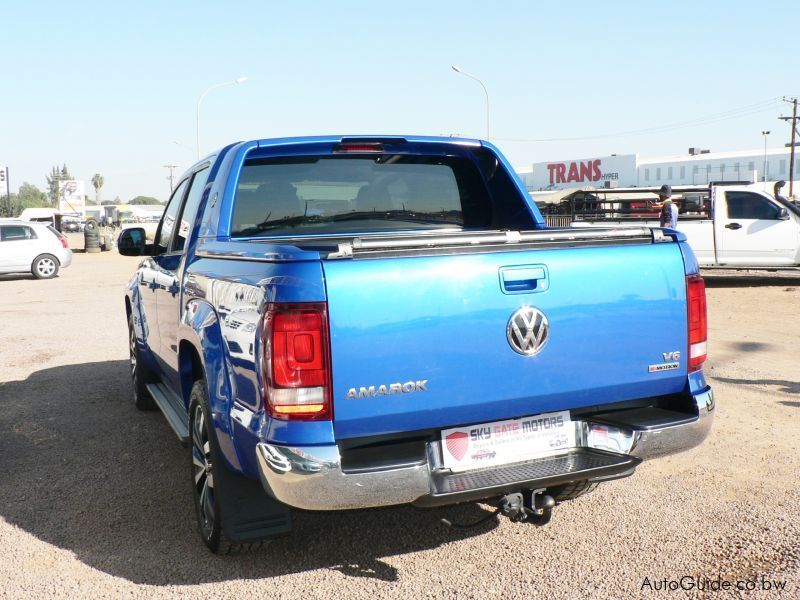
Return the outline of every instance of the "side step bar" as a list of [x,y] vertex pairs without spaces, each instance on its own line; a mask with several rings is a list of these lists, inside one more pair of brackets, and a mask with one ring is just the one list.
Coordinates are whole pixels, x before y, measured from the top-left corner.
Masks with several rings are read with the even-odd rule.
[[183,445],[187,445],[189,440],[188,416],[182,403],[167,387],[160,383],[145,384],[147,389],[164,415],[168,423],[176,434]]
[[512,464],[503,467],[458,473],[445,472],[433,474],[433,487],[431,495],[421,498],[414,503],[419,506],[434,506],[452,502],[455,497],[460,501],[467,501],[473,498],[484,498],[488,495],[500,495],[526,489],[545,488],[585,479],[605,479],[630,474],[642,460],[634,457],[588,448],[577,448],[569,453]]

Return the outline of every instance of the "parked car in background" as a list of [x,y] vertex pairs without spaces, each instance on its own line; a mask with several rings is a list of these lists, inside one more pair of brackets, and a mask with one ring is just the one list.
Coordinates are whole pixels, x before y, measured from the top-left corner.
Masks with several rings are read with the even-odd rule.
[[62,232],[69,233],[76,233],[81,231],[80,222],[73,220],[62,220]]
[[[800,209],[788,200],[776,197],[763,191],[758,184],[742,184],[721,182],[703,186],[677,186],[673,188],[673,199],[680,211],[676,229],[684,234],[696,257],[701,268],[719,267],[729,269],[770,269],[792,267],[800,267]],[[543,208],[553,210],[547,220],[554,225],[569,225],[576,228],[589,227],[659,227],[659,211],[652,206],[658,195],[658,188],[611,188],[599,190],[581,190],[565,196],[558,205],[550,205]]]
[[63,213],[55,209],[39,207],[40,208],[27,208],[23,210],[19,217],[19,219],[26,221],[37,222],[48,224],[58,231],[62,231],[62,221],[64,217]]
[[61,268],[67,267],[71,264],[72,254],[65,237],[52,226],[47,223],[25,221],[17,219],[0,219],[0,273],[17,273],[30,272],[38,279],[54,278]]

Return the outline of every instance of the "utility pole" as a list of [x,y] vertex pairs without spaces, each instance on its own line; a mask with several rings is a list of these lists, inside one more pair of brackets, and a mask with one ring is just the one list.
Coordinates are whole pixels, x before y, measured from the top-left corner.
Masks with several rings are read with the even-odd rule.
[[178,167],[175,165],[167,164],[169,165],[163,165],[163,167],[169,169],[169,174],[167,178],[169,180],[170,184],[170,195],[171,197],[173,191],[174,177],[173,170]]
[[764,139],[764,164],[762,181],[766,183],[767,179],[767,169],[768,165],[767,160],[767,137],[771,132],[767,130],[761,132]]
[[4,176],[5,174],[6,196],[6,216],[11,218],[12,214],[12,207],[10,195],[10,187],[9,170],[6,166]]
[[782,116],[778,118],[787,122],[791,119],[791,140],[790,153],[789,176],[789,198],[793,200],[793,181],[795,158],[795,142],[797,131],[797,98],[788,98],[784,97],[783,100],[791,103],[793,108],[791,117]]

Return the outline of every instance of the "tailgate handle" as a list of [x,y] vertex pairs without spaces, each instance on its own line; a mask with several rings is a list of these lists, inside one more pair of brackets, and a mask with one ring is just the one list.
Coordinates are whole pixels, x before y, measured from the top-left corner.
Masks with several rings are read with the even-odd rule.
[[503,292],[511,294],[516,293],[541,292],[547,290],[549,286],[549,281],[546,267],[542,265],[534,265],[536,266],[502,267],[500,270],[500,281]]

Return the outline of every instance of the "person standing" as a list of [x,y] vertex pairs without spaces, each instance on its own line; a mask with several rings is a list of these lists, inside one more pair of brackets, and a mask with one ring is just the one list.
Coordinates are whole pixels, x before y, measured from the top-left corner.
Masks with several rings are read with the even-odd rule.
[[658,190],[659,201],[653,204],[654,208],[660,209],[660,214],[659,218],[660,226],[675,229],[677,225],[678,215],[678,207],[671,199],[672,194],[670,185],[665,184]]
[[781,180],[776,182],[773,189],[774,195],[775,198],[780,201],[788,202],[788,199],[782,194],[782,190],[786,184],[785,180]]

